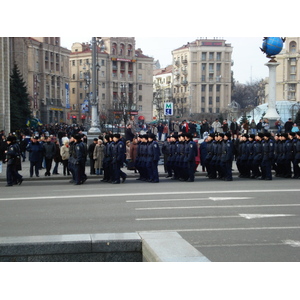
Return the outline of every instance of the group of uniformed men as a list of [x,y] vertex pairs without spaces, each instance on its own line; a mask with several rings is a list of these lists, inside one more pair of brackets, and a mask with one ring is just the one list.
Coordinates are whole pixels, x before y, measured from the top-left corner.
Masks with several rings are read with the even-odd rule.
[[[113,135],[105,135],[105,156],[103,161],[104,177],[101,181],[105,182],[109,182],[113,184],[119,184],[121,179],[123,183],[126,179],[127,175],[121,170],[125,161],[126,155],[126,149],[124,143],[121,138],[120,134],[115,134]],[[82,134],[76,134],[71,138],[70,143],[70,156],[68,166],[73,178],[71,182],[77,185],[83,184],[87,179],[85,172],[85,167],[87,154],[87,150],[86,146],[82,141]]]
[[277,134],[273,137],[269,132],[264,133],[259,133],[256,135],[251,134],[249,135],[245,134],[241,136],[238,143],[237,166],[240,173],[239,177],[266,180],[272,180],[272,170],[274,170],[276,178],[277,177],[300,179],[300,170],[299,166],[300,162],[300,132],[294,133],[295,132]]
[[[275,172],[275,176],[279,177],[300,179],[300,132],[276,134],[273,138],[270,133],[244,134],[233,140],[230,133],[212,133],[205,139],[207,155],[202,163],[206,167],[208,179],[222,179],[226,181],[232,181],[232,163],[235,157],[240,178],[249,178],[267,180],[272,180],[272,168]],[[194,142],[191,133],[173,134],[163,146],[163,152],[167,158],[166,166],[168,177],[174,180],[193,182],[196,169],[195,159],[199,152],[199,146]],[[159,145],[154,134],[138,136],[137,156],[135,162],[135,167],[138,171],[140,176],[138,180],[155,183],[159,182],[158,163],[161,153]],[[103,137],[105,144],[103,165],[104,175],[102,182],[110,182],[114,184],[125,182],[127,176],[121,169],[126,159],[126,147],[119,133]],[[78,186],[87,180],[85,168],[87,153],[86,145],[82,142],[81,134],[75,134],[70,141],[70,155],[68,167],[74,178],[70,181]],[[14,159],[19,155],[20,151],[14,138],[8,138],[9,146],[7,152],[8,187],[15,182],[21,184],[23,180],[21,175],[16,171]]]
[[232,180],[231,172],[232,168],[232,162],[235,156],[240,178],[248,178],[266,180],[272,180],[272,170],[275,170],[275,177],[293,178],[300,179],[300,170],[299,166],[300,160],[300,132],[294,133],[287,133],[277,134],[273,137],[269,131],[265,133],[251,134],[243,134],[236,140],[230,142],[230,134],[210,134],[207,140],[207,156],[205,162],[209,178],[217,178],[227,180]]

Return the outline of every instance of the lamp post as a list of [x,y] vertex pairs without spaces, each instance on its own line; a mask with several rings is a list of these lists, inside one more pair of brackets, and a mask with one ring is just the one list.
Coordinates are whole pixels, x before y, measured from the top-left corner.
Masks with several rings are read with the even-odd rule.
[[98,68],[97,59],[97,39],[100,39],[93,36],[92,41],[92,93],[90,102],[91,104],[91,127],[88,132],[88,135],[92,136],[99,135],[101,131],[100,130],[98,118],[98,110],[97,89],[97,66]]

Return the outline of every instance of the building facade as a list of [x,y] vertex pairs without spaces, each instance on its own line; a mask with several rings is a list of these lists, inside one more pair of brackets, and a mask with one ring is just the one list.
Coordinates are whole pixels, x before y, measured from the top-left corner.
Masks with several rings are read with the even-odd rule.
[[177,116],[191,118],[197,114],[205,114],[210,113],[218,114],[226,111],[231,100],[231,71],[232,61],[231,57],[233,48],[222,39],[204,39],[200,38],[179,48],[172,51],[173,61],[173,90],[174,112]]
[[9,57],[10,59],[9,50],[9,37],[0,37],[0,130],[4,130],[6,136],[10,131],[10,66]]
[[60,46],[60,37],[23,37],[15,38],[10,38],[11,67],[16,63],[22,75],[23,79],[26,83],[30,99],[30,105],[33,116],[39,119],[45,124],[65,122],[67,118],[68,98],[69,70],[69,58],[70,50]]
[[[285,45],[284,49],[279,53],[281,54],[276,55],[276,59],[279,64],[276,69],[276,101],[286,100],[291,101],[300,102],[300,41],[300,37],[287,37],[284,45]],[[266,95],[268,95],[268,85],[267,88]],[[266,103],[268,100],[266,98]]]
[[[153,58],[143,55],[142,49],[135,49],[135,37],[103,37],[97,48],[97,94],[99,118],[101,123],[113,123],[117,124],[124,123],[126,118],[132,115],[149,122],[152,118],[152,84]],[[88,120],[90,117],[90,107],[91,85],[93,78],[91,78],[92,58],[91,47],[89,43],[73,43],[72,48],[70,62],[70,74],[71,78],[70,87],[70,94],[71,114],[72,118],[79,120],[79,122],[88,124]]]
[[153,118],[154,120],[158,120],[165,119],[164,112],[164,103],[169,102],[173,102],[173,87],[172,89],[173,83],[173,75],[172,77],[173,71],[173,67],[174,66],[170,65],[165,68],[157,69],[153,71]]

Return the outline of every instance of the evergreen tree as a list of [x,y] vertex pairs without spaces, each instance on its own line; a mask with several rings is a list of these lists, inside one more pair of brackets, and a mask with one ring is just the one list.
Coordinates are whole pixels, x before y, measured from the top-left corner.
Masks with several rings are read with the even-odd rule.
[[10,109],[11,131],[17,131],[18,129],[25,128],[27,119],[31,118],[30,104],[29,100],[29,96],[26,85],[18,68],[15,63],[10,78]]
[[299,127],[300,123],[300,111],[299,109],[296,115],[295,121],[294,121]]

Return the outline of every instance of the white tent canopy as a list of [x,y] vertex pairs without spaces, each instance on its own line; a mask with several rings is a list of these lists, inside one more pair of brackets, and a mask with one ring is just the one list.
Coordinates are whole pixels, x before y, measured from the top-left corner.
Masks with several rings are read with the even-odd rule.
[[[281,123],[285,123],[289,118],[295,119],[296,114],[300,108],[300,103],[293,101],[276,101],[276,109],[278,112],[280,116]],[[251,112],[245,113],[248,118],[248,119],[250,123],[254,117],[255,122],[258,123],[260,119],[262,119],[264,114],[267,112],[268,107],[268,103],[264,103],[264,104],[258,106],[253,110],[249,111]],[[240,121],[242,117],[240,117],[238,121],[239,122]]]

